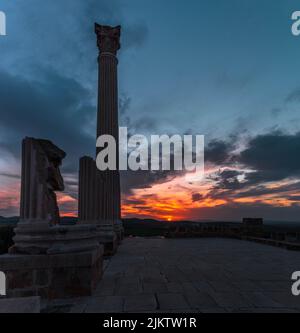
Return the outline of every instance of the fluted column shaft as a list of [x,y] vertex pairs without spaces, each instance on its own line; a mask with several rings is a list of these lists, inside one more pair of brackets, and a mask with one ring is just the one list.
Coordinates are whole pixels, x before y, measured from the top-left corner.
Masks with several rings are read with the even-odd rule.
[[39,154],[32,138],[25,138],[22,142],[22,166],[21,185],[20,208],[20,220],[43,220],[47,218],[46,213],[46,205],[44,201],[45,184],[41,183],[39,178],[37,174],[37,169]]
[[[99,63],[98,82],[98,103],[97,126],[97,137],[107,134],[112,136],[116,139],[117,157],[117,165],[118,167],[119,144],[118,129],[118,84],[117,69],[118,61],[116,55],[117,51],[120,47],[119,41],[120,33],[120,27],[113,28],[109,27],[96,25],[96,31],[99,50],[98,65]],[[96,211],[96,218],[101,222],[119,220],[121,216],[120,205],[120,176],[118,170],[111,170],[101,171],[97,170],[97,176],[98,190],[96,194],[99,205]],[[98,147],[97,153],[101,150]]]

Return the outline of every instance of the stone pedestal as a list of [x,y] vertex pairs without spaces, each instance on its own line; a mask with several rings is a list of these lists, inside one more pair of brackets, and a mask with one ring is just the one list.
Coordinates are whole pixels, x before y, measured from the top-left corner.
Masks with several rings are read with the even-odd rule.
[[118,243],[121,243],[122,239],[123,241],[124,235],[124,229],[122,220],[115,220],[114,223],[114,230],[117,236]]
[[104,248],[104,256],[110,256],[116,253],[118,245],[119,244],[118,237],[114,229],[113,229],[111,224],[107,224],[99,223],[101,224],[97,224],[98,235],[98,239],[100,244],[103,244]]
[[64,226],[59,225],[55,226],[50,226],[46,223],[42,222],[33,224],[29,222],[20,221],[15,229],[16,236],[13,239],[15,244],[8,250],[12,254],[16,253],[25,254],[53,254],[89,251],[98,247],[98,233],[96,225],[86,225]]
[[0,256],[0,266],[2,271],[6,274],[7,280],[7,297],[16,297],[39,296],[44,299],[55,299],[88,296],[92,294],[102,276],[103,245],[91,251],[76,253],[70,253],[47,255],[9,254]]

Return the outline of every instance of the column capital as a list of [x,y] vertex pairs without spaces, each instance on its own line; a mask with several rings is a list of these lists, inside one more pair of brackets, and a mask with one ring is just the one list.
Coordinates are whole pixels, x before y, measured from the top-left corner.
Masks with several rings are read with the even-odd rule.
[[100,55],[106,53],[116,55],[117,52],[120,48],[120,42],[121,26],[117,26],[115,27],[100,25],[96,23],[95,24],[95,32],[97,36],[97,45],[99,49]]

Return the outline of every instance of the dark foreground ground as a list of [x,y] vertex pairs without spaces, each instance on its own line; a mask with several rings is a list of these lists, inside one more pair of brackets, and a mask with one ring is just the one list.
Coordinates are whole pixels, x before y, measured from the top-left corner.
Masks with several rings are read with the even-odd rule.
[[[92,297],[56,301],[43,307],[42,312],[73,312],[77,313],[102,312],[218,312],[300,312],[300,296],[293,296],[291,290],[292,283],[291,276],[294,271],[300,271],[300,251],[290,251],[283,248],[236,239],[241,227],[238,223],[226,223],[225,234],[221,231],[221,236],[228,236],[227,231],[233,230],[229,238],[214,238],[219,233],[220,223],[214,222],[206,223],[218,232],[197,235],[194,222],[169,223],[156,221],[124,220],[125,233],[127,237],[120,246],[116,255],[105,260],[105,270],[103,278]],[[287,239],[299,244],[299,224],[271,224],[264,225],[259,233],[281,239],[282,232]],[[13,229],[17,219],[0,219],[0,253],[5,253],[12,243]],[[77,219],[63,219],[64,224],[73,224]]]
[[102,312],[250,312],[300,312],[300,297],[292,296],[291,289],[291,276],[293,272],[300,269],[300,252],[289,251],[279,248],[240,240],[209,238],[184,239],[144,238],[134,237],[125,239],[114,257],[106,261],[106,267],[103,279],[92,297],[74,300],[74,307],[68,306],[63,310],[77,313]]

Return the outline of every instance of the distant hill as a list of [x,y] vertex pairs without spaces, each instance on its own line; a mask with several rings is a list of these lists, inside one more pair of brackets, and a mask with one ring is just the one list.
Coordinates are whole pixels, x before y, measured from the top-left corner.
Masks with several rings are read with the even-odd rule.
[[[0,216],[0,226],[6,224],[4,225],[11,224],[15,224],[19,221],[19,217],[15,216],[11,217],[6,217]],[[72,225],[77,223],[77,217],[61,217],[61,224],[66,225]]]
[[[173,225],[193,225],[201,223],[216,224],[214,225],[223,224],[240,224],[240,221],[231,221],[233,222],[223,221],[206,220],[190,221],[187,220],[183,221],[174,221],[170,222],[152,219],[128,218],[122,219],[125,229],[139,228],[152,229],[162,229],[168,228]],[[282,230],[284,229],[288,231],[291,229],[295,229],[300,230],[300,222],[282,221],[276,221],[266,220],[263,225],[267,228],[274,228]],[[19,220],[19,216],[7,217],[0,216],[0,226],[16,224]],[[77,223],[78,219],[77,217],[61,217],[61,225],[73,225]]]

